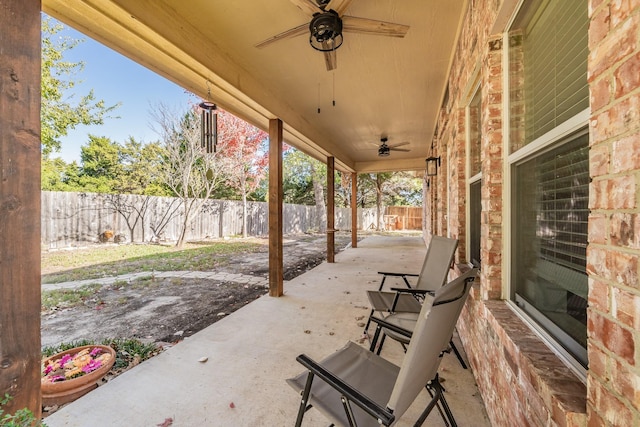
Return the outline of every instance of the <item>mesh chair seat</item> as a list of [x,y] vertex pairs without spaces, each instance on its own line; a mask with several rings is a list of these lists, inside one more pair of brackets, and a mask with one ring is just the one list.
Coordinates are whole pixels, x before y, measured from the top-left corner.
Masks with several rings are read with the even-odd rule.
[[[400,368],[394,364],[378,356],[353,342],[349,342],[346,346],[327,357],[319,363],[324,367],[376,402],[383,407],[388,402]],[[336,425],[349,425],[348,420],[341,401],[341,396],[339,392],[317,377],[313,383],[310,397],[314,406]],[[378,421],[367,414],[361,408],[355,407],[354,414],[358,426],[369,427],[379,427]],[[308,372],[304,372],[294,378],[288,379],[287,383],[295,390],[300,393],[304,389]]]
[[382,291],[367,291],[367,296],[372,308],[375,311],[390,312],[406,312],[419,313],[422,305],[414,296],[407,294],[399,294],[394,308],[393,306],[394,300],[397,294],[396,292]]
[[[385,322],[389,323],[412,333],[416,325],[419,313],[394,313],[384,318]],[[406,345],[410,342],[410,338],[391,329],[382,327],[382,330],[386,336]]]

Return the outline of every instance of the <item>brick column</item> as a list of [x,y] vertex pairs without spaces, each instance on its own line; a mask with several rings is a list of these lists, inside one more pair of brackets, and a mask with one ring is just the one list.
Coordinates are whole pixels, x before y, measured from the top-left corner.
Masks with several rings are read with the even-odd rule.
[[640,6],[637,2],[590,0],[590,15],[588,76],[590,88],[591,117],[590,122],[590,170],[592,181],[590,192],[589,245],[587,255],[587,271],[589,275],[588,340],[588,356],[589,360],[587,411],[590,425],[640,425],[640,349],[636,344],[640,339],[640,285],[638,279],[640,255],[640,204],[638,198],[640,175]]
[[503,208],[503,155],[502,110],[503,82],[502,62],[503,50],[502,35],[488,40],[488,50],[482,73],[486,83],[482,85],[482,102],[483,114],[481,152],[482,174],[482,188],[481,192],[482,204],[481,225],[482,299],[500,299],[502,294],[502,280],[503,220],[502,216]]
[[449,191],[449,206],[448,213],[449,215],[450,237],[459,239],[459,242],[455,258],[456,263],[466,260],[466,205],[467,201],[466,186],[466,169],[465,165],[466,159],[466,112],[464,107],[452,110],[450,122],[454,131],[450,137],[450,140],[453,145],[450,151],[451,155],[448,159]]

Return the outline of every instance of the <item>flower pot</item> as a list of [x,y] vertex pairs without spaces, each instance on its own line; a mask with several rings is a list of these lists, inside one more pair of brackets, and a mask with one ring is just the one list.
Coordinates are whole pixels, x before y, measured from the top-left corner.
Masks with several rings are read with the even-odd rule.
[[110,359],[104,363],[97,369],[78,377],[56,382],[41,382],[42,405],[46,406],[61,405],[73,401],[97,387],[97,383],[107,374],[115,362],[116,353],[111,347],[100,345],[90,345],[75,348],[53,355],[43,360],[42,366],[46,366],[48,362],[57,360],[68,354],[74,355],[85,349],[91,350],[97,347],[101,349],[103,353],[107,353],[111,355]]

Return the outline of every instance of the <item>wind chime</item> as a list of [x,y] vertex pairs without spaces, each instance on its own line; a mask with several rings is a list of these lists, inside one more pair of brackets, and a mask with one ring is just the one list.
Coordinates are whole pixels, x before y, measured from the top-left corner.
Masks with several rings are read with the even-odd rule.
[[[215,153],[216,150],[218,134],[217,129],[217,107],[215,103],[205,100],[200,103],[199,106],[201,110],[201,148],[206,149],[206,153]],[[208,99],[211,99],[210,90],[208,87]]]

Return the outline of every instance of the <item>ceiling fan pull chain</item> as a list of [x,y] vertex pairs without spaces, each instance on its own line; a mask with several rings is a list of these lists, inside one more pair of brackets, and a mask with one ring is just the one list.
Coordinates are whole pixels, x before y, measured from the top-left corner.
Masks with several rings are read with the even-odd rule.
[[333,81],[333,98],[332,103],[334,108],[336,106],[335,95],[335,71],[334,69],[332,73]]

